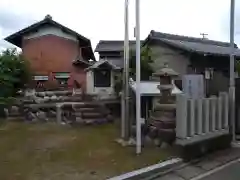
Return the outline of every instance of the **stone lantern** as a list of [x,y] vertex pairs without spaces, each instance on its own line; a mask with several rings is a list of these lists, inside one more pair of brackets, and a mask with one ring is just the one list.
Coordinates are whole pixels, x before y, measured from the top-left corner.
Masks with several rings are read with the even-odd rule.
[[151,134],[155,137],[152,138],[160,140],[160,146],[163,142],[171,145],[174,142],[175,138],[176,116],[176,112],[175,95],[172,94],[172,89],[173,91],[174,86],[172,82],[174,77],[178,76],[178,73],[173,70],[174,69],[169,68],[167,63],[164,63],[164,66],[158,71],[152,74],[154,75],[152,76],[159,77],[160,83],[161,84],[157,86],[160,91],[160,97],[159,101],[155,103],[152,111],[150,117],[149,125]]

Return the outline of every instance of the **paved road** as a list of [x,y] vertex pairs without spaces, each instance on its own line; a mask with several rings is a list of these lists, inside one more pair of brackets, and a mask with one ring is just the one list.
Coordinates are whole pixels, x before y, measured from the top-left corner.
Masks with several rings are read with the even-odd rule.
[[240,178],[240,162],[233,164],[217,172],[212,174],[207,177],[200,179],[203,180],[239,180]]

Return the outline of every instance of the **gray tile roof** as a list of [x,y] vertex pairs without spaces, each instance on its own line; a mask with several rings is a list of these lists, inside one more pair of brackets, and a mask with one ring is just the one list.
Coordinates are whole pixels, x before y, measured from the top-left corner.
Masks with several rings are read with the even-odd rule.
[[100,67],[98,66],[102,66],[101,65],[106,63],[108,65],[113,69],[117,69],[120,67],[117,67],[114,63],[113,65],[110,61],[106,60],[100,60],[96,62],[93,64],[93,65],[88,68],[87,67],[87,71],[89,69],[96,69]]
[[[124,41],[118,40],[100,40],[95,49],[95,52],[114,52],[112,51],[122,52],[124,49]],[[130,47],[130,48],[133,47],[134,49],[135,45],[135,41],[131,41],[133,40],[129,41]]]
[[[142,43],[145,44],[150,40],[158,40],[169,45],[185,50],[198,53],[204,54],[221,55],[225,56],[230,54],[230,50],[229,48],[230,44],[225,42],[215,41],[207,39],[183,36],[170,34],[158,32],[152,30],[149,35],[147,39]],[[240,49],[237,48],[237,45],[234,46],[236,47],[235,54],[236,56],[240,57]]]
[[110,59],[106,59],[117,67],[119,68],[123,68],[124,66],[124,62],[123,58],[114,59],[112,58],[108,58]]
[[124,60],[123,57],[106,57],[105,59],[101,59],[98,61],[105,60],[109,62],[119,68],[123,68],[124,64]]

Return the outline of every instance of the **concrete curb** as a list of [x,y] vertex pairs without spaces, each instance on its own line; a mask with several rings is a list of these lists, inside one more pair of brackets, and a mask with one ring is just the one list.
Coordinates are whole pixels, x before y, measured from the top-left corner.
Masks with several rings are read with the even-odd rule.
[[107,179],[108,180],[137,180],[146,178],[156,173],[158,173],[166,171],[183,163],[183,160],[180,158],[173,158],[175,159],[168,160],[157,164],[140,169],[118,176]]

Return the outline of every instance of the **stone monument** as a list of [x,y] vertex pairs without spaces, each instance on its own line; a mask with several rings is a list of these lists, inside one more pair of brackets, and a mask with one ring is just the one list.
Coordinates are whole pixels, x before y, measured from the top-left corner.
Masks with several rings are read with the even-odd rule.
[[160,86],[159,84],[158,88],[160,91],[160,100],[154,104],[153,110],[152,111],[150,115],[149,127],[150,129],[150,136],[154,139],[155,139],[159,140],[158,145],[163,146],[167,144],[171,145],[174,141],[175,140],[176,114],[176,110],[175,97],[172,93],[172,89],[174,88],[173,82],[172,82],[174,77],[178,76],[178,73],[176,72],[172,69],[168,67],[168,63],[164,63],[164,66],[158,71],[154,73],[153,72],[153,76],[158,77],[160,81]]

